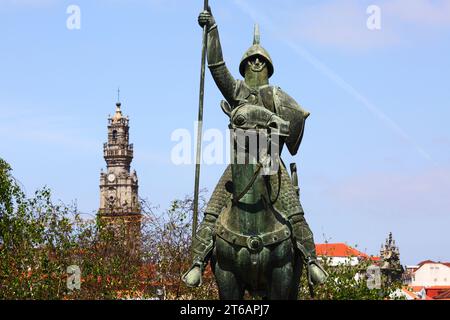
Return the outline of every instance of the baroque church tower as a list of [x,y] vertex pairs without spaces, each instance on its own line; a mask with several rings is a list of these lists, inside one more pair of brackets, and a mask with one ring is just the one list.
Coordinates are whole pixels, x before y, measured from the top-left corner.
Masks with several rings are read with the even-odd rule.
[[386,275],[389,281],[398,281],[401,279],[404,269],[400,261],[400,254],[399,249],[394,240],[391,232],[386,240],[385,244],[381,246],[380,255],[381,264],[381,268],[382,272]]
[[104,144],[103,150],[107,168],[106,172],[101,171],[100,178],[100,207],[98,213],[99,217],[105,220],[109,223],[121,222],[127,225],[127,234],[131,234],[136,237],[140,235],[141,215],[138,193],[138,178],[135,170],[130,171],[130,167],[133,157],[133,144],[129,144],[129,118],[122,115],[121,106],[121,102],[116,102],[116,111],[113,117],[109,117],[108,122],[108,142]]

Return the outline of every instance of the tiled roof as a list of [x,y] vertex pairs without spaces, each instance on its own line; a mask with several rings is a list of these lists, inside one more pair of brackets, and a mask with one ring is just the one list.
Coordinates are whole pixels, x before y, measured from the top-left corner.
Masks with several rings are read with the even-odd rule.
[[420,266],[421,266],[425,264],[432,263],[436,263],[434,261],[430,260],[425,260],[421,262],[417,265]]
[[414,299],[422,299],[418,295],[420,291],[425,290],[426,295],[425,299],[428,300],[450,300],[450,286],[410,286],[402,288],[402,291],[412,297],[417,297]]
[[[356,249],[351,247],[344,243],[326,243],[324,244],[316,244],[317,255],[321,256],[336,257],[358,257],[369,258],[368,255]],[[371,257],[372,260],[379,260],[379,257]]]
[[426,264],[430,264],[428,263],[435,264],[442,264],[448,266],[446,267],[450,267],[450,262],[442,262],[438,261],[438,262],[430,260],[426,260],[421,262],[417,265],[420,267]]
[[450,298],[450,290],[446,290],[448,291],[445,291],[434,297],[434,299],[439,300],[446,299],[444,300],[449,300]]
[[425,288],[424,286],[409,286],[409,287],[412,291],[417,292]]
[[445,286],[439,285],[435,285],[437,286],[427,286],[426,289],[444,290],[450,290],[450,286],[446,285]]
[[413,271],[414,272],[415,272],[421,268],[425,265],[428,264],[442,264],[450,268],[450,262],[437,262],[430,260],[427,260],[423,261],[418,264],[418,268],[414,268]]
[[407,295],[411,298],[416,300],[420,298],[414,293],[415,292],[410,291],[406,288],[402,288],[402,292]]

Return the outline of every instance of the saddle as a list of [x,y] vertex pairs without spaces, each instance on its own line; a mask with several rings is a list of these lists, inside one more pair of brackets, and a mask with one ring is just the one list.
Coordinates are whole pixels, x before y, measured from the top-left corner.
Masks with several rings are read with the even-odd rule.
[[[250,251],[255,252],[259,252],[265,247],[281,242],[290,238],[292,234],[291,230],[288,223],[277,230],[259,235],[246,235],[232,230],[227,227],[225,222],[220,218],[226,216],[227,212],[222,212],[217,220],[216,225],[216,235],[224,240],[229,243],[235,245],[242,247],[247,247]],[[232,209],[231,204],[230,206],[225,207],[223,211],[227,211]]]

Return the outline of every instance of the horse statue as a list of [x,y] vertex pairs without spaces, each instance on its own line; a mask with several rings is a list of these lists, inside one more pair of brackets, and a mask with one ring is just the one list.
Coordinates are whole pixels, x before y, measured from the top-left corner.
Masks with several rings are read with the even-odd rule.
[[280,138],[289,136],[289,123],[263,107],[247,104],[234,109],[231,115],[231,151],[232,157],[231,170],[232,181],[226,186],[232,195],[231,200],[217,219],[215,247],[211,256],[212,267],[218,286],[221,299],[242,299],[246,290],[252,295],[278,300],[297,299],[299,283],[303,265],[302,256],[297,253],[292,237],[292,231],[289,223],[275,207],[280,200],[281,176],[282,164],[279,157]]
[[[274,68],[270,55],[260,44],[259,28],[255,26],[253,45],[245,52],[238,69],[245,80],[235,80],[224,62],[217,25],[210,9],[200,13],[198,21],[207,36],[207,51],[208,65],[214,80],[224,98],[220,106],[230,120],[231,162],[220,179],[205,210],[205,215],[192,240],[193,261],[191,267],[181,278],[190,288],[202,285],[202,274],[209,261],[215,275],[221,299],[242,299],[246,290],[255,295],[270,299],[297,299],[299,280],[302,273],[303,265],[307,266],[308,282],[310,287],[325,282],[327,275],[317,260],[313,235],[304,217],[304,212],[300,202],[295,169],[290,177],[279,155],[285,145],[293,156],[297,153],[302,140],[305,122],[309,114],[292,98],[280,88],[268,84]],[[297,167],[291,164],[291,169]]]

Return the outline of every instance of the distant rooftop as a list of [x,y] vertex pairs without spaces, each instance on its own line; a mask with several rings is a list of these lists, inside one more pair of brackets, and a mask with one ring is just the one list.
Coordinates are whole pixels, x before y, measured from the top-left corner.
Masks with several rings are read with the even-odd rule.
[[428,260],[425,260],[421,262],[418,265],[418,267],[420,267],[426,264],[442,264],[448,266],[446,267],[450,267],[450,262],[444,262]]
[[370,256],[344,243],[327,243],[323,244],[316,244],[316,250],[318,256],[339,257],[358,257],[375,260],[379,260],[380,258],[376,256]]

